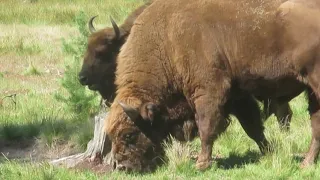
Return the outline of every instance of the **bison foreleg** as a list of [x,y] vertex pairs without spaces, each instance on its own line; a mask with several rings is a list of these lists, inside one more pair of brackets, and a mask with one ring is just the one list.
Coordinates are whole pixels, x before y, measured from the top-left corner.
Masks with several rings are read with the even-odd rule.
[[[211,164],[211,159],[213,142],[217,138],[219,134],[225,130],[228,125],[224,110],[224,106],[227,100],[227,95],[229,84],[225,83],[224,79],[220,79],[214,82],[214,86],[209,86],[204,89],[200,89],[196,90],[194,103],[196,112],[196,119],[198,127],[201,143],[201,151],[198,157],[197,163],[196,164],[196,168],[200,170],[204,170],[208,168]],[[220,80],[222,84],[218,84]]]

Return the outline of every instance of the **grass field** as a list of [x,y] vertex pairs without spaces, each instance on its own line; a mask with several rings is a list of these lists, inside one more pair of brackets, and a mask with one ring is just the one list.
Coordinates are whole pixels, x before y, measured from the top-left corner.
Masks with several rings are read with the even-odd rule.
[[0,179],[125,179],[236,179],[320,179],[319,165],[303,170],[299,169],[301,158],[300,154],[307,150],[311,135],[309,116],[306,111],[307,105],[303,94],[293,100],[290,104],[294,113],[290,132],[280,132],[274,115],[265,122],[267,138],[273,143],[275,152],[264,156],[260,155],[258,147],[244,132],[237,121],[233,120],[231,125],[214,145],[213,154],[216,158],[212,168],[204,172],[199,172],[194,169],[194,161],[187,158],[189,154],[200,151],[199,140],[183,145],[176,142],[172,145],[168,145],[167,151],[169,160],[167,164],[159,168],[155,173],[143,175],[129,175],[117,172],[103,175],[98,175],[88,171],[78,171],[52,167],[44,161],[82,151],[92,134],[88,127],[92,127],[92,122],[81,119],[74,113],[70,112],[66,104],[54,98],[55,93],[66,93],[58,81],[64,74],[66,61],[70,60],[69,55],[63,51],[62,39],[69,39],[79,34],[74,18],[82,11],[88,20],[92,15],[99,15],[95,22],[98,29],[110,24],[107,16],[112,15],[117,22],[122,22],[128,13],[141,4],[143,0],[94,0],[90,1],[78,0],[4,0],[0,1],[0,153]]

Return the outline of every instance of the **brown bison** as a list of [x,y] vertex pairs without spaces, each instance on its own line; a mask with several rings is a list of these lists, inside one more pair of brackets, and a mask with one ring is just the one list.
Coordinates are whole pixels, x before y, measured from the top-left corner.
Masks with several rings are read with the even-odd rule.
[[[112,50],[121,48],[104,48],[111,51],[105,54],[114,54],[115,56],[107,57],[106,55],[103,60],[99,60],[100,57],[93,53],[95,47],[103,46],[104,44],[99,45],[97,33],[103,39],[106,35],[99,32],[94,32],[89,38],[89,43],[88,48],[83,65],[83,70],[79,74],[80,83],[89,85],[90,90],[93,87],[101,93],[103,97],[110,101],[113,101],[115,85],[107,83],[113,82],[115,75],[114,69],[116,65],[116,56],[118,51],[111,52]],[[169,134],[181,141],[191,141],[197,134],[197,127],[194,118],[194,114],[185,98],[178,95],[172,99],[170,104],[167,104],[167,117],[162,117],[168,121],[162,129],[166,129],[162,136],[158,136],[161,140]],[[251,95],[247,94],[243,94],[243,97],[233,100],[228,102],[227,114],[234,114],[238,119],[246,132],[258,145],[261,151],[264,152],[268,149],[268,143],[263,133],[263,127],[260,120],[259,107]],[[90,83],[89,79],[95,79],[90,76],[90,70],[95,70],[98,72],[106,72],[107,75],[101,75],[97,78],[102,80],[94,83]],[[130,15],[128,19],[134,19],[130,16],[136,16],[137,12],[142,12],[142,7],[140,7],[131,15]],[[113,28],[114,33],[120,29],[112,20]],[[89,20],[89,28],[93,31],[92,21],[94,17]],[[109,43],[108,46],[117,46],[118,44]],[[152,108],[153,106],[147,106],[146,104],[145,109]],[[228,121],[224,126],[223,131],[228,125]],[[91,37],[95,37],[94,41],[90,41]],[[89,68],[95,64],[96,68]],[[98,75],[95,71],[93,75]],[[244,104],[246,108],[242,108]],[[131,21],[126,20],[127,23]],[[129,27],[128,23],[126,27]]]
[[[110,37],[114,37],[109,33],[114,34],[120,29],[112,19],[111,20],[113,28],[106,28],[108,29],[112,29],[107,31],[105,29],[95,32],[95,29],[91,23],[96,16],[91,18],[88,24],[92,34],[89,38],[88,48],[84,59],[82,71],[79,74],[79,81],[84,85],[88,85],[91,90],[98,90],[102,97],[112,103],[115,92],[115,86],[114,81],[115,75],[116,59],[120,48],[123,43],[111,44],[104,44],[100,40],[107,36]],[[191,141],[197,134],[197,127],[194,118],[194,114],[189,106],[187,101],[178,96],[177,96],[168,109],[170,122],[172,122],[167,124],[168,133],[180,141]],[[234,109],[231,113],[235,115],[240,121],[245,130],[249,135],[253,139],[257,142],[262,152],[263,148],[267,148],[268,144],[263,135],[261,135],[263,128],[260,128],[261,132],[254,133],[259,130],[250,130],[249,124],[251,124],[250,120],[261,119],[259,113],[259,108],[257,104],[251,96],[247,95],[247,99],[241,98],[235,101],[230,101],[229,106],[240,106]],[[129,23],[133,26],[133,21],[137,14],[142,12],[148,4],[140,7],[129,16],[125,22],[126,24],[119,27],[130,27]],[[107,46],[104,48],[107,52],[104,54],[113,54],[113,56],[97,56],[97,53],[93,53],[96,47]],[[247,104],[248,110],[240,111],[244,105],[240,102]],[[120,37],[120,39],[124,39],[127,37]],[[97,78],[100,81],[96,81]],[[255,128],[259,125],[253,127]]]
[[[91,21],[96,17],[92,17],[89,22],[89,28],[93,33],[89,38],[89,42],[88,49],[86,53],[82,71],[79,74],[79,79],[82,84],[89,85],[90,90],[93,87],[99,91],[102,95],[105,98],[109,101],[113,101],[115,85],[113,83],[115,75],[116,57],[119,51],[121,43],[113,44],[103,44],[100,40],[107,36],[112,31],[114,31],[114,35],[120,29],[112,19],[113,28],[106,28],[108,29],[113,29],[110,31],[103,30],[96,32],[95,31]],[[268,147],[268,143],[263,134],[263,127],[260,120],[259,107],[251,95],[247,94],[243,94],[243,97],[231,100],[227,104],[228,109],[227,114],[234,114],[239,120],[246,133],[257,143],[261,151],[264,152]],[[170,119],[166,125],[166,133],[162,136],[164,137],[170,134],[177,139],[181,141],[191,141],[197,134],[197,127],[194,118],[194,114],[189,105],[186,99],[178,95],[171,99],[171,104],[167,104],[167,109],[168,115],[165,119]],[[140,7],[129,16],[125,22],[125,25],[119,26],[128,28],[133,25],[134,17],[137,17],[149,4]],[[96,47],[109,46],[104,48],[107,52],[104,54],[113,54],[113,56],[97,56],[97,53],[93,53]],[[101,81],[88,81],[91,79],[98,79]],[[126,37],[119,36],[121,37],[118,39],[126,39]],[[259,121],[254,122],[257,118]],[[106,73],[100,75],[98,73]],[[243,105],[247,105],[245,109]],[[112,34],[108,37],[113,37]],[[224,125],[227,126],[228,122]]]
[[[115,92],[111,91],[115,89],[113,81],[115,76],[114,73],[114,69],[116,65],[116,57],[119,51],[120,47],[124,42],[124,41],[114,44],[111,42],[118,42],[110,40],[110,44],[104,44],[104,41],[98,41],[107,37],[113,37],[112,35],[117,33],[121,28],[118,27],[113,20],[111,20],[113,27],[110,31],[102,30],[94,33],[95,29],[92,24],[94,17],[89,20],[89,28],[95,38],[91,45],[89,45],[90,49],[87,50],[86,57],[83,66],[83,70],[79,75],[79,81],[85,85],[89,85],[90,88],[99,90],[103,97],[112,102]],[[189,109],[187,101],[181,101],[172,106],[169,116],[173,123],[169,123],[168,132],[181,141],[192,140],[197,133],[197,128],[192,113]],[[231,102],[234,109],[231,113],[236,115],[239,119],[246,132],[261,146],[262,142],[264,141],[261,135],[262,131],[257,130],[257,138],[253,133],[256,131],[249,130],[250,121],[246,122],[245,119],[260,119],[259,116],[248,116],[249,111],[255,112],[259,111],[257,106],[253,101],[249,95],[247,100],[243,99],[240,101]],[[129,17],[121,27],[127,27],[124,29],[131,29],[134,19],[150,4],[147,4],[139,8],[129,16]],[[91,53],[96,51],[93,49],[101,46],[108,46],[103,48],[110,52],[104,54],[113,54],[113,56],[98,56],[98,53]],[[90,70],[96,70],[93,75],[99,76],[97,79],[104,80],[102,81],[89,81],[90,79],[94,80],[95,79],[89,75],[92,75]],[[126,39],[130,31],[126,31],[118,39]],[[252,109],[246,105],[247,109],[242,108],[245,103],[252,103]],[[95,72],[105,72],[106,75],[100,75]],[[253,127],[256,128],[255,123],[252,123]],[[278,109],[283,110],[280,105]],[[265,145],[268,143],[265,140]],[[278,103],[272,103],[276,105]],[[273,106],[271,105],[271,111]],[[266,104],[265,107],[269,107]],[[287,112],[286,110],[281,112]],[[106,33],[101,33],[102,31]],[[117,48],[112,48],[114,46]],[[289,107],[287,103],[285,104]],[[89,67],[94,66],[96,67]]]
[[[195,116],[201,140],[201,150],[196,165],[201,170],[210,166],[213,142],[227,125],[226,118],[230,112],[230,102],[247,97],[249,93],[258,97],[276,99],[280,101],[287,101],[308,88],[309,104],[312,115],[312,141],[309,150],[301,166],[306,166],[312,164],[318,155],[320,146],[319,115],[319,86],[320,30],[320,3],[315,0],[288,1],[284,3],[278,0],[262,1],[241,0],[237,1],[203,0],[198,1],[188,0],[154,1],[136,20],[127,41],[122,48],[117,61],[116,78],[117,94],[106,121],[106,131],[112,142],[112,156],[115,166],[119,169],[139,171],[150,165],[150,161],[161,150],[160,146],[161,142],[167,135],[167,126],[172,121],[169,117],[170,105],[180,99],[187,101]],[[242,107],[238,106],[241,110],[246,110],[248,104],[242,103]],[[252,122],[258,124],[257,120]]]
[[[123,24],[119,28],[115,22],[111,19],[112,28],[108,28],[95,32],[96,31],[92,23],[96,16],[92,17],[88,23],[90,31],[92,34],[89,39],[88,48],[83,63],[83,67],[79,74],[79,80],[81,84],[86,85],[92,90],[97,90],[107,102],[112,102],[115,95],[115,83],[114,85],[116,62],[116,58],[122,45],[125,43],[126,39],[129,34],[135,19],[152,3],[149,2],[135,10],[134,12],[130,14]],[[271,99],[263,99],[258,97],[258,99],[264,103],[264,108],[265,120],[274,113],[276,116],[281,129],[289,130],[292,113],[288,101],[282,102],[277,99],[269,100]],[[191,130],[190,132],[186,131],[182,133],[188,136],[196,131],[195,129],[190,129],[188,125],[193,124],[190,122],[183,125],[185,130]],[[178,135],[182,132],[175,131]],[[108,40],[108,43],[104,42]],[[181,128],[179,125],[178,129]]]

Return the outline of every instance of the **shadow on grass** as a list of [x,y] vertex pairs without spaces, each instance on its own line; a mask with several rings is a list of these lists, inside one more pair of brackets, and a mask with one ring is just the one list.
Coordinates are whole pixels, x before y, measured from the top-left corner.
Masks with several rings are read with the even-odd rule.
[[25,162],[27,161],[31,161],[30,158],[31,155],[36,144],[36,139],[30,139],[22,141],[16,141],[18,140],[11,141],[0,139],[0,163],[7,161],[12,159]]
[[240,155],[236,154],[233,153],[228,156],[230,157],[222,158],[218,158],[214,160],[217,162],[218,168],[226,169],[227,170],[229,169],[240,168],[245,165],[247,164],[254,163],[258,162],[261,156],[261,154],[257,152],[251,151],[247,151],[244,155]]
[[75,140],[77,145],[84,149],[87,143],[93,136],[93,126],[92,122],[88,121],[79,121],[75,122],[71,120],[65,120],[50,118],[43,118],[43,119],[29,123],[21,124],[5,123],[0,126],[0,162],[9,159],[28,159],[29,154],[34,154],[37,152],[34,152],[39,146],[44,147],[54,147],[57,143],[62,144],[66,143],[70,140]]
[[[26,124],[17,124],[9,123],[3,124],[0,128],[0,139],[8,141],[23,141],[37,137],[42,134],[46,135],[53,134],[64,134],[65,137],[68,137],[72,132],[72,128],[68,127],[67,123],[71,123],[70,122],[63,120],[49,119],[45,119],[45,118],[40,120]],[[66,133],[66,132],[70,132],[71,133]]]

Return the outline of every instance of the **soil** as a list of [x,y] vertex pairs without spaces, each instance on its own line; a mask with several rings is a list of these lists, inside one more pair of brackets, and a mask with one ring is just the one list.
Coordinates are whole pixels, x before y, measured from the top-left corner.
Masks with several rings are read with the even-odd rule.
[[[48,150],[49,148],[46,149],[39,146],[36,140],[12,141],[8,141],[0,140],[0,163],[9,160],[14,160],[20,162],[24,162],[37,163],[45,161],[50,161],[55,159],[58,157],[62,157],[75,153],[70,151],[68,152],[60,150],[62,149],[68,149],[63,145],[59,145],[62,147],[56,147],[55,150]],[[86,159],[74,167],[70,169],[80,171],[91,171],[99,175],[103,175],[103,174],[112,172],[112,167],[106,164],[101,164],[102,160],[98,159],[98,158],[93,161]]]
[[15,160],[28,162],[32,161],[30,162],[38,161],[39,159],[39,155],[37,147],[37,143],[33,140],[15,141],[8,141],[0,140],[0,162],[6,160]]
[[113,169],[110,165],[104,164],[100,164],[102,163],[94,161],[90,162],[89,160],[84,160],[83,162],[78,164],[78,165],[71,169],[77,170],[84,171],[90,170],[95,173],[99,175],[101,175],[107,173],[111,173]]

